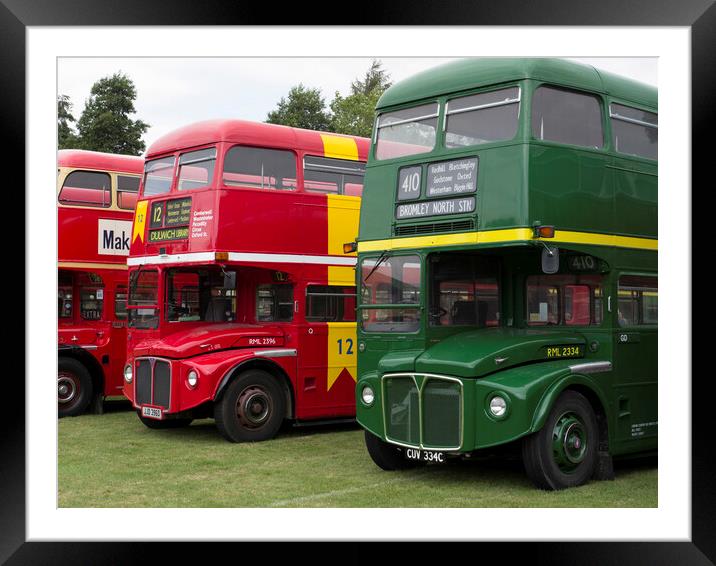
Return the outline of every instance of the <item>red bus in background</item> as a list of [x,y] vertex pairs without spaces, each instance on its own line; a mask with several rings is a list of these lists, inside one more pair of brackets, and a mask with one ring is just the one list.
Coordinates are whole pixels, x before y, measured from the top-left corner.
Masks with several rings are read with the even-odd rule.
[[101,412],[104,396],[122,395],[123,369],[126,352],[127,259],[132,218],[144,163],[144,158],[78,150],[59,150],[58,155],[57,205],[58,221],[58,415],[63,416],[77,415],[91,406],[95,412]]
[[129,324],[124,393],[132,402],[142,422],[150,428],[170,428],[188,425],[195,418],[213,417],[221,434],[230,441],[256,441],[274,437],[285,418],[298,422],[355,417],[354,389],[356,377],[355,306],[355,254],[343,254],[343,244],[356,239],[368,139],[237,120],[205,121],[182,128],[156,141],[147,152],[141,192],[134,219],[129,260]]

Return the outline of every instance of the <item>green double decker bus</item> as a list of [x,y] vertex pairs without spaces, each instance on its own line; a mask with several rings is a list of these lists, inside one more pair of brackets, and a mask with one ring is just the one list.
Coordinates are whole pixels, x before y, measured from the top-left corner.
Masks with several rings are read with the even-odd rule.
[[657,251],[657,89],[565,59],[463,59],[420,73],[389,88],[379,100],[360,213],[357,278],[359,286],[357,412],[370,456],[382,469],[393,470],[457,456],[468,457],[508,443],[520,448],[527,476],[541,489],[563,489],[595,479],[613,479],[613,457],[657,450],[657,326],[658,304]]

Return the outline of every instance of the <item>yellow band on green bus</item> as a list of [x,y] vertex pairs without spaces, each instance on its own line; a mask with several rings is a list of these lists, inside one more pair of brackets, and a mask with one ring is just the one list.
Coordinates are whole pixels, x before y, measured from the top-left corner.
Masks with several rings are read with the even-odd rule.
[[[445,246],[515,242],[534,241],[532,229],[527,228],[510,229],[434,235],[358,242],[358,252],[363,252]],[[557,230],[554,238],[540,239],[547,243],[552,242],[582,244],[631,248],[657,251],[658,247],[658,239],[623,236],[606,234]]]

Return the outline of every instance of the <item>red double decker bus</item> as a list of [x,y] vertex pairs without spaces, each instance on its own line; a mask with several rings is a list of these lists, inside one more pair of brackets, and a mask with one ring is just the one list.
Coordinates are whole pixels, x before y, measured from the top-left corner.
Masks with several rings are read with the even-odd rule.
[[192,419],[213,417],[221,434],[230,441],[256,441],[273,437],[285,419],[301,422],[355,417],[355,254],[343,254],[343,244],[356,239],[368,139],[237,120],[200,122],[177,130],[156,141],[147,152],[142,187],[134,218],[129,264],[129,330],[124,392],[136,408],[142,422],[150,428],[170,428],[188,425]]
[[76,150],[60,150],[58,154],[57,198],[58,202],[58,415],[65,416],[80,414],[91,405],[99,413],[105,396],[122,395],[122,379],[126,348],[127,259],[133,211],[136,203],[144,160],[140,157]]

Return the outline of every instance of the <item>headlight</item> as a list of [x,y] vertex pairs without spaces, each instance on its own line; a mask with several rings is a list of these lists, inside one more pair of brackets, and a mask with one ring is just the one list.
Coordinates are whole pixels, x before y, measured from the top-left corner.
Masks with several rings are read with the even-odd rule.
[[193,388],[195,387],[198,381],[198,373],[194,370],[190,370],[187,375],[187,382],[190,387]]
[[361,398],[364,404],[368,406],[372,405],[374,398],[374,392],[370,386],[365,386],[362,390],[361,394]]
[[489,409],[492,415],[499,418],[504,416],[506,412],[507,408],[507,401],[502,397],[496,394],[490,401],[489,405]]
[[128,364],[128,365],[125,366],[124,371],[124,378],[126,382],[128,384],[132,382],[133,374],[132,370],[132,366]]

